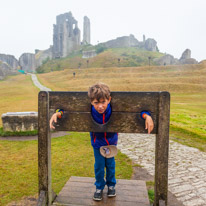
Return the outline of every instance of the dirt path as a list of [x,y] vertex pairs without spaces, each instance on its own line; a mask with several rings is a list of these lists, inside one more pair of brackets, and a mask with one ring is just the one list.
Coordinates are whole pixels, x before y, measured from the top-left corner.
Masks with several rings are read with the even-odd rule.
[[39,82],[36,75],[34,74],[29,73],[31,76],[33,82],[35,86],[39,88],[41,91],[51,91],[51,89],[44,86]]

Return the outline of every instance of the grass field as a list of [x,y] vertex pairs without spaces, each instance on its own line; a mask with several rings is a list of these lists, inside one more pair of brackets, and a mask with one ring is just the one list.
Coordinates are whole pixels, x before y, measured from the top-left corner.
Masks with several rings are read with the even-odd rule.
[[[206,64],[201,64],[195,65],[157,66],[144,67],[112,68],[69,69],[67,70],[38,75],[40,82],[53,90],[64,91],[87,91],[89,86],[99,81],[108,84],[112,91],[169,91],[171,95],[171,119],[170,117],[171,124],[170,135],[174,140],[190,146],[196,147],[203,151],[206,151],[206,82]],[[76,75],[73,77],[74,71]]]
[[[0,190],[0,205],[3,206],[12,201],[18,200],[25,196],[31,196],[38,193],[38,180],[37,141],[9,142],[11,141],[0,141],[0,181],[1,185]],[[57,193],[60,191],[70,176],[79,176],[94,177],[94,168],[93,170],[94,161],[93,152],[90,143],[90,138],[88,133],[72,133],[66,136],[52,139],[52,188]],[[130,179],[132,174],[132,163],[129,158],[119,152],[116,158],[116,177],[119,178]]]
[[[19,75],[15,76],[7,77],[7,79],[6,80],[0,81],[0,116],[4,113],[9,112],[14,112],[33,111],[37,111],[38,97],[37,99],[39,90],[32,83],[30,75]],[[0,118],[0,128],[2,125],[2,121]]]

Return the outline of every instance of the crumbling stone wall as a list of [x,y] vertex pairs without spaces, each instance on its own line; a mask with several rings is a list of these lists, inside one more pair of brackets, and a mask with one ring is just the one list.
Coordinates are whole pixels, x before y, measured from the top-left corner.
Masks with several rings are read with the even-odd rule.
[[16,132],[17,131],[28,131],[37,130],[38,128],[38,113],[36,112],[17,112],[11,113],[12,112],[3,114],[2,113],[3,130],[6,131]]
[[104,43],[102,43],[105,47],[112,48],[128,47],[136,47],[134,46],[138,47],[139,43],[137,39],[133,36],[135,35],[129,35],[131,36],[127,36],[119,37],[113,40],[110,40]]
[[149,38],[145,40],[145,35],[143,35],[143,41],[138,41],[135,37],[134,35],[130,34],[130,36],[127,36],[119,37],[113,40],[108,41],[104,43],[100,43],[104,46],[108,48],[115,48],[128,47],[132,47],[141,48],[150,51],[157,51],[157,42],[153,39]]
[[84,45],[89,44],[90,44],[90,21],[88,17],[86,16],[84,16],[84,20],[83,33],[83,43]]
[[195,60],[197,59],[191,58],[191,50],[190,49],[186,49],[182,54],[181,58],[179,59],[179,63],[182,64],[194,64],[199,63]]
[[20,56],[19,61],[19,63],[21,67],[21,69],[27,72],[35,72],[36,67],[35,62],[35,54],[29,53],[24,53]]
[[54,23],[53,28],[53,49],[52,54],[53,58],[58,58],[65,57],[71,53],[73,51],[79,49],[80,43],[80,31],[78,27],[78,23],[73,17],[71,12],[63,14],[61,14],[56,17],[56,26]]
[[96,56],[97,54],[95,50],[90,50],[88,51],[83,51],[82,54],[83,52],[82,58],[91,58]]
[[35,64],[36,68],[37,68],[43,64],[47,59],[50,60],[52,59],[52,45],[49,49],[45,50],[35,50]]
[[0,54],[0,61],[5,62],[9,65],[10,65],[10,67],[14,70],[16,70],[18,68],[19,64],[17,59],[12,55]]
[[145,45],[144,46],[146,50],[151,51],[157,51],[157,42],[153,39],[149,38],[145,41]]
[[0,60],[0,80],[2,80],[8,75],[14,74],[13,73],[14,71],[11,67],[11,66],[4,62],[1,62]]
[[192,58],[191,57],[191,50],[187,49],[182,53],[182,54],[181,58],[179,60],[175,58],[171,55],[167,54],[159,58],[154,59],[154,62],[156,62],[156,64],[161,65],[169,65],[186,64],[196,64],[199,62],[196,59]]
[[182,54],[181,58],[179,59],[181,60],[186,59],[190,59],[191,57],[191,50],[190,49],[186,49]]
[[159,58],[154,59],[154,62],[158,65],[171,65],[178,64],[178,59],[175,59],[172,55],[168,54],[165,55]]

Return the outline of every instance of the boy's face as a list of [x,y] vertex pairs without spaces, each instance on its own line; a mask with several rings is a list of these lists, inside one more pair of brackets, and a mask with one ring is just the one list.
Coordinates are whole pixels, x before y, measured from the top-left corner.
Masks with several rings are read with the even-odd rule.
[[97,112],[102,114],[103,113],[104,113],[107,108],[107,107],[111,100],[111,96],[108,101],[108,99],[100,99],[98,102],[95,98],[91,103],[94,107]]

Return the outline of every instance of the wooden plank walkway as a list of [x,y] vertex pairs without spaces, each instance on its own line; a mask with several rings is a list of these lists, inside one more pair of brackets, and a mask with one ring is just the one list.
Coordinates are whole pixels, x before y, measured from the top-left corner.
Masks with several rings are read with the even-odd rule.
[[116,192],[117,196],[108,198],[107,195],[107,188],[106,186],[103,193],[103,197],[102,201],[96,201],[92,200],[95,189],[94,183],[96,179],[88,177],[76,177],[72,176],[67,182],[55,200],[53,204],[55,206],[59,205],[66,206],[90,206],[88,205],[95,206],[97,205],[100,206],[150,206],[145,182],[141,180],[131,180],[117,179]]

